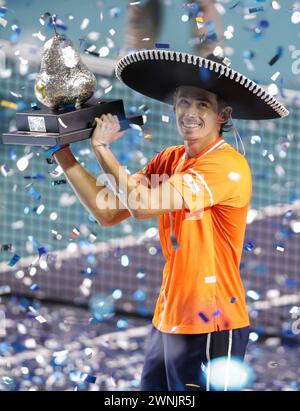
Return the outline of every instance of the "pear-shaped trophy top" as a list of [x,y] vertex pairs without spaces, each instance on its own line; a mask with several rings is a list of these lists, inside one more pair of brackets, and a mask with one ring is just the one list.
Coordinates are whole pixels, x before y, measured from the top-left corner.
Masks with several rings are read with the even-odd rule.
[[74,103],[76,107],[80,107],[80,105],[89,99],[92,95],[96,87],[96,79],[94,75],[81,60],[79,52],[75,48],[71,40],[57,33],[54,19],[52,15],[52,19],[55,31],[55,36],[47,41],[44,45],[44,50],[42,56],[40,73],[36,77],[34,88],[36,98],[44,105],[51,108],[57,108],[65,105]]

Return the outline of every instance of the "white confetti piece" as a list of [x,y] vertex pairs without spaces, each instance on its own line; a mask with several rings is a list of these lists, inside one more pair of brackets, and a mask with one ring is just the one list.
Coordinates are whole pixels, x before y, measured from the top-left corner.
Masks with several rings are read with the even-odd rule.
[[240,176],[241,177],[239,173],[235,172],[231,172],[228,174],[228,178],[231,180],[236,182],[240,180]]
[[81,23],[80,25],[80,29],[83,30],[84,30],[88,27],[90,20],[88,18],[84,18]]
[[62,127],[67,128],[68,126],[60,119],[62,118],[58,118],[58,121]]
[[205,277],[205,282],[206,284],[211,283],[216,283],[217,281],[216,276],[207,276],[209,277]]

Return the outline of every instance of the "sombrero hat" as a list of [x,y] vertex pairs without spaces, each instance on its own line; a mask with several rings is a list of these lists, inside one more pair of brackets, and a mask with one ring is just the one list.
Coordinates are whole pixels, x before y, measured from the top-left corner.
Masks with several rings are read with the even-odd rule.
[[289,114],[287,109],[271,95],[259,85],[239,72],[234,70],[226,64],[224,60],[217,57],[212,54],[202,57],[186,53],[167,50],[141,50],[127,55],[118,61],[115,68],[116,77],[122,82],[134,90],[144,95],[169,104],[173,104],[173,96],[177,87],[185,85],[198,87],[214,93],[227,102],[233,108],[232,117],[239,119],[255,119],[260,120],[284,117]]

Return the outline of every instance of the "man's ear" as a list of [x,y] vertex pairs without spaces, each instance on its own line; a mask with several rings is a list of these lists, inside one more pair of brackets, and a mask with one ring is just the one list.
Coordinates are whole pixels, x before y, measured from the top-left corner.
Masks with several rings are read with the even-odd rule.
[[218,116],[218,120],[216,121],[221,124],[226,122],[230,119],[232,112],[232,107],[229,106],[225,106],[220,112]]

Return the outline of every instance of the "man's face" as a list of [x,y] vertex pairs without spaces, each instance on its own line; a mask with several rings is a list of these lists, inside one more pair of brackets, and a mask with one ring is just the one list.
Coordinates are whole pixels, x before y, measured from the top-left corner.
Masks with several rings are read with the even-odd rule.
[[220,127],[220,122],[218,122],[218,114],[219,114],[217,98],[215,94],[199,88],[190,86],[180,86],[177,91],[177,95],[174,101],[174,106],[176,117],[176,122],[178,130],[183,139],[189,141],[200,139],[212,133],[218,134]]

